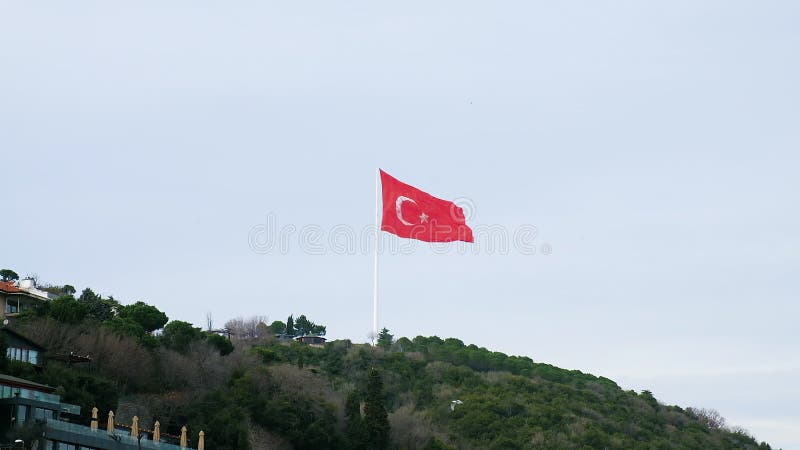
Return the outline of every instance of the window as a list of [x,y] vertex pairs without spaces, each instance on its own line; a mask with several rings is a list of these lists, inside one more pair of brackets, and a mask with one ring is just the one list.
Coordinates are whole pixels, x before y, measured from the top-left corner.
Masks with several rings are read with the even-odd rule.
[[38,364],[39,355],[37,350],[16,348],[10,347],[7,350],[7,358],[18,361],[27,362],[34,364]]
[[37,407],[34,412],[34,416],[36,419],[43,420],[52,420],[53,418],[53,411],[48,409],[40,408]]
[[6,306],[5,311],[8,315],[8,313],[14,314],[12,313],[18,313],[19,311],[19,305],[18,301],[15,301],[9,298],[7,299],[6,300]]
[[16,419],[17,426],[22,426],[26,423],[27,419],[28,407],[27,405],[19,405],[18,407]]

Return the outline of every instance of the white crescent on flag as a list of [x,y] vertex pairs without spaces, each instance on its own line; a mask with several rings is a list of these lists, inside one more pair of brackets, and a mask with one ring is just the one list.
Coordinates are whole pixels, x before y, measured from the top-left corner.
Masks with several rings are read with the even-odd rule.
[[396,200],[396,214],[399,221],[405,225],[409,226],[413,226],[414,224],[407,221],[403,217],[401,208],[403,203],[407,201],[412,203],[417,204],[414,200],[404,196],[399,196]]

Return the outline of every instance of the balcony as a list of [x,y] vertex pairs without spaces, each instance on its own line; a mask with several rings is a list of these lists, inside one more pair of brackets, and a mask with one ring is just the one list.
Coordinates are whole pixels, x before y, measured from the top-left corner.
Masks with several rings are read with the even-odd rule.
[[163,450],[186,450],[188,449],[177,445],[164,442],[155,442],[146,438],[142,438],[137,444],[137,439],[122,431],[116,429],[114,434],[109,434],[104,428],[100,429],[94,430],[89,427],[62,421],[51,420],[45,422],[45,427],[50,430],[55,430],[93,439],[103,439],[114,440],[123,444],[127,444],[135,447],[140,444],[142,449]]

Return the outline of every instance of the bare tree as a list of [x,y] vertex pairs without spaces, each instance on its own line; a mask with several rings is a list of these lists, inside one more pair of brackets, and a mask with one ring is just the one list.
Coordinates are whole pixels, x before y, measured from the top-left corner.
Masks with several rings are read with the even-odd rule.
[[695,416],[702,424],[711,429],[721,429],[725,428],[726,420],[719,412],[713,409],[700,408],[688,407],[687,412]]
[[224,326],[230,331],[231,337],[233,339],[243,339],[244,331],[244,318],[240,316],[226,321]]
[[92,360],[90,367],[113,379],[122,385],[126,385],[136,389],[143,389],[159,381],[158,370],[152,355],[148,352],[143,351],[136,338],[128,336],[121,336],[102,326],[89,329],[75,340],[74,350],[77,354],[90,356]]
[[24,335],[46,348],[52,354],[68,352],[75,349],[75,340],[81,335],[82,331],[79,327],[72,327],[50,318],[34,319],[29,322],[22,322],[21,329]]
[[261,324],[268,325],[268,316],[258,315],[252,317],[246,321],[246,327],[248,332],[248,336],[255,339],[260,337],[259,334],[259,325]]
[[267,325],[268,316],[257,315],[247,318],[239,317],[229,320],[225,323],[225,327],[231,332],[231,337],[235,339],[245,340],[250,339],[255,339],[259,338],[259,325],[262,324]]
[[100,372],[123,385],[141,388],[145,387],[157,381],[155,364],[150,353],[142,350],[136,338],[118,335],[105,327],[86,325],[72,325],[61,323],[49,318],[38,318],[25,323],[21,329],[24,335],[48,349],[48,354],[54,359],[76,356],[88,356],[91,360],[87,367]]
[[193,367],[193,377],[190,381],[196,387],[221,385],[228,376],[230,371],[228,366],[223,362],[218,350],[207,343],[203,341],[196,341],[190,344],[189,351],[187,355]]

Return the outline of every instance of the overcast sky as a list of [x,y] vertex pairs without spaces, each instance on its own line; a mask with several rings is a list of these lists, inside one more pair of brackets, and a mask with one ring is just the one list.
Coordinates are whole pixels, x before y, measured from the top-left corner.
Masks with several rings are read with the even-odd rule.
[[[203,325],[208,311],[219,326],[233,316],[265,315],[274,320],[301,313],[328,326],[330,337],[365,341],[372,325],[372,256],[360,240],[354,253],[338,251],[327,240],[332,230],[359,233],[373,222],[376,167],[444,199],[464,198],[471,225],[505,230],[509,236],[521,227],[536,226],[537,237],[504,254],[478,238],[478,252],[418,245],[410,251],[381,254],[381,324],[399,336],[439,335],[611,378],[627,389],[650,389],[664,403],[712,408],[773,445],[800,450],[800,360],[798,327],[800,280],[800,176],[800,4],[791,1],[535,2],[194,2],[0,2],[0,184],[3,194],[1,267],[39,275],[42,281],[92,288],[126,303],[141,300],[158,305],[171,317]],[[269,249],[267,232],[318,225],[324,234],[320,245],[301,245],[296,230],[281,247]],[[383,244],[399,243],[395,236],[383,235]]]

